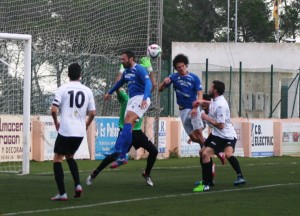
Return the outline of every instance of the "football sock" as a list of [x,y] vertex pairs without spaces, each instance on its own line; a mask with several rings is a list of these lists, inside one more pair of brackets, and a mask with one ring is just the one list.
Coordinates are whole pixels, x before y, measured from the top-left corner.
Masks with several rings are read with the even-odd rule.
[[116,151],[120,153],[126,151],[126,153],[128,148],[131,144],[132,140],[132,125],[129,123],[125,123],[122,132],[121,131],[120,135],[117,140],[115,146]]
[[150,175],[150,174],[155,162],[156,162],[156,158],[158,154],[158,151],[152,143],[153,142],[149,141],[148,142],[147,148],[145,148],[149,153],[149,155],[147,159],[147,163],[146,167],[145,172],[146,175]]
[[203,163],[203,169],[204,171],[203,180],[205,184],[209,184],[211,183],[213,179],[212,174],[212,160],[211,160],[207,163]]
[[228,159],[228,160],[231,165],[235,171],[236,171],[237,175],[241,175],[242,178],[242,174],[238,160],[237,161],[236,157],[232,156],[229,158]]
[[60,162],[54,162],[53,165],[55,179],[59,192],[60,195],[63,195],[65,193],[64,176],[62,165],[62,163]]
[[75,185],[75,187],[80,184],[80,181],[78,167],[76,161],[75,162],[74,158],[71,158],[67,159],[67,162],[73,178]]

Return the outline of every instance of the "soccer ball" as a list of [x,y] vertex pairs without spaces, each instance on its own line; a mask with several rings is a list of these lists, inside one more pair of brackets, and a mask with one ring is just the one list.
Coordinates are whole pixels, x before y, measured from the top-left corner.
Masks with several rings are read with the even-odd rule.
[[156,44],[151,44],[153,45],[148,46],[147,51],[147,56],[149,56],[153,58],[156,58],[160,56],[162,51],[161,47],[160,46]]

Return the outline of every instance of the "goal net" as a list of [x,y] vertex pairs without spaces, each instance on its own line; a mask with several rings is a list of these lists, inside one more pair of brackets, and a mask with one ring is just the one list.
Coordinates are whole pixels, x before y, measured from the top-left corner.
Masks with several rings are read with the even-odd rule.
[[[27,34],[32,35],[31,104],[31,115],[50,115],[49,108],[54,95],[54,91],[68,80],[66,71],[69,64],[77,61],[83,68],[82,82],[94,91],[96,103],[97,116],[113,116],[118,117],[119,105],[115,96],[108,102],[103,102],[103,96],[114,83],[119,70],[120,62],[120,53],[125,50],[132,50],[135,54],[137,63],[141,57],[146,55],[147,45],[155,43],[161,45],[162,5],[162,0],[89,0],[85,1],[77,0],[72,1],[58,0],[54,1],[50,0],[43,1],[37,0],[26,1],[12,0],[1,0],[0,5],[0,32]],[[152,95],[152,104],[144,120],[146,133],[157,146],[157,138],[156,128],[160,107],[156,91]],[[160,59],[156,58],[152,63],[155,70],[160,72]],[[160,80],[159,73],[156,73],[156,80]]]
[[29,174],[30,143],[30,96],[31,74],[31,35],[11,34],[0,33],[0,172],[16,172],[24,174]]

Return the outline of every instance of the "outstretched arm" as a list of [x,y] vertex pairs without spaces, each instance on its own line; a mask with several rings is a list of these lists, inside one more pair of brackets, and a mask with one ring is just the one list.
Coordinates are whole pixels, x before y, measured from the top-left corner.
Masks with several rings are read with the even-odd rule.
[[163,82],[161,82],[159,86],[158,91],[161,92],[171,83],[171,79],[168,77],[166,77]]

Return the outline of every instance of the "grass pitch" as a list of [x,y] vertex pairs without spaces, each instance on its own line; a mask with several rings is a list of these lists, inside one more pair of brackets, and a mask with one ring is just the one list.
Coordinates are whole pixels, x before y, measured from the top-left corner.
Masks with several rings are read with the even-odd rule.
[[128,164],[123,166],[116,170],[107,169],[98,175],[92,186],[85,186],[85,179],[100,161],[78,160],[82,184],[84,191],[80,199],[73,199],[73,181],[68,169],[66,162],[64,162],[65,182],[69,200],[64,202],[53,201],[49,200],[57,191],[52,169],[52,162],[31,162],[29,175],[22,176],[14,174],[0,174],[0,186],[1,190],[0,203],[0,215],[46,215],[64,216],[68,215],[85,216],[98,215],[102,216],[119,215],[137,215],[141,216],[148,215],[208,215],[212,216],[241,215],[260,215],[264,216],[271,215],[298,215],[300,211],[300,157],[272,157],[268,158],[238,158],[248,184],[240,186],[232,186],[236,176],[228,162],[224,167],[219,163],[218,159],[214,159],[216,166],[215,185],[210,192],[193,193],[194,182],[201,179],[201,169],[199,165],[199,158],[188,158],[161,160],[157,161],[152,172],[152,179],[154,183],[154,187],[147,186],[141,174],[146,164],[145,160],[136,161],[130,160]]

